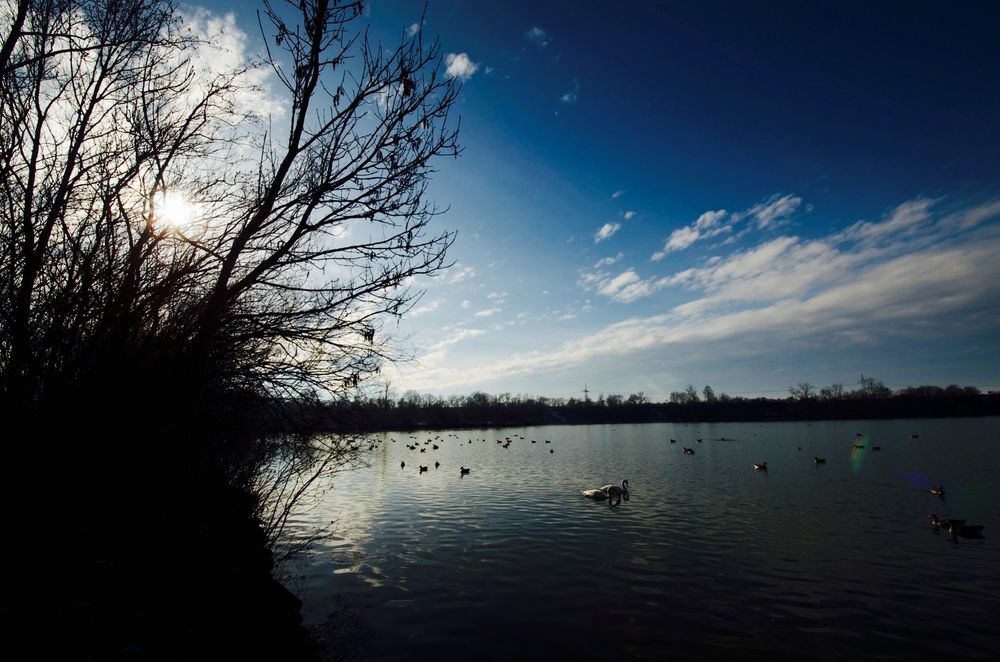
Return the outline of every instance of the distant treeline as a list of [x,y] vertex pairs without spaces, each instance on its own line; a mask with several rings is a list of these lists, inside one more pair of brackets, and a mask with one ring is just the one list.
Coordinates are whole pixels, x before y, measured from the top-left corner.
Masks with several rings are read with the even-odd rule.
[[674,392],[666,402],[651,402],[641,391],[628,396],[599,394],[596,398],[550,398],[506,393],[495,395],[478,392],[465,396],[442,397],[410,391],[398,399],[386,396],[373,398],[363,397],[316,405],[303,412],[318,430],[393,430],[560,424],[812,420],[985,416],[1000,415],[1000,393],[981,393],[977,387],[940,386],[916,386],[893,391],[875,379],[862,377],[859,389],[848,391],[838,384],[818,389],[804,382],[791,387],[787,398],[748,398],[715,393],[709,385],[699,393],[692,385],[682,392]]

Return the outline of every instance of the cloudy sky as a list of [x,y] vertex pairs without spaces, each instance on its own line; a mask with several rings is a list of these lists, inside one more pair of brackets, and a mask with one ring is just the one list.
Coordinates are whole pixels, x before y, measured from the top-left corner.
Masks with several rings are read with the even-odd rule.
[[[988,3],[939,4],[830,3],[823,9],[800,3],[615,2],[584,11],[580,2],[483,2],[432,0],[421,23],[422,2],[372,0],[365,13],[373,34],[390,42],[409,30],[440,38],[443,70],[464,82],[460,98],[462,158],[440,163],[430,193],[450,210],[435,221],[439,229],[457,229],[452,269],[422,285],[426,294],[397,329],[416,359],[389,372],[392,388],[447,395],[478,390],[556,396],[643,391],[655,401],[692,384],[732,394],[782,396],[794,382],[855,385],[861,372],[893,386],[960,383],[1000,389],[1000,48],[994,34],[1000,10]],[[219,3],[208,7],[248,32],[248,48],[255,44],[256,16],[249,6]]]

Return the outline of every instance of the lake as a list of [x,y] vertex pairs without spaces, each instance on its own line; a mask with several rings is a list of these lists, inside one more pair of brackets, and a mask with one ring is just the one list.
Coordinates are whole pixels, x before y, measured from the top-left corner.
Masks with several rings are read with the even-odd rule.
[[[285,565],[285,583],[303,600],[303,616],[331,659],[620,657],[642,659],[765,656],[769,659],[920,659],[940,656],[991,659],[1000,653],[1000,418],[931,420],[552,426],[378,434],[367,467],[337,475],[317,507],[293,519],[295,535],[306,536],[333,520],[332,535]],[[986,526],[980,538],[953,538],[927,521],[928,512]],[[579,492],[624,479],[630,481],[630,499],[616,506],[584,498]],[[936,484],[946,487],[943,499],[928,492]],[[769,470],[756,472],[751,465],[764,462]]]

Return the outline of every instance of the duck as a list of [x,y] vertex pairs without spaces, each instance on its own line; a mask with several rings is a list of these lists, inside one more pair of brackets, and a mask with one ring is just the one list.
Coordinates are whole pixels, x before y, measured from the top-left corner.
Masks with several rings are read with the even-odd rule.
[[928,519],[935,528],[943,528],[948,529],[954,526],[963,526],[966,524],[966,520],[962,519],[939,519],[935,513],[928,514]]
[[767,462],[766,462],[759,464],[755,463],[754,462],[753,467],[755,471],[767,471]]
[[437,460],[434,465],[436,469],[439,468],[440,464],[439,460],[438,462]]
[[627,501],[629,498],[629,483],[627,479],[623,479],[620,484],[620,486],[611,484],[603,486],[600,490],[609,496],[609,498],[617,498],[619,502],[623,499]]
[[471,470],[470,468],[466,468],[463,466],[464,467],[460,467],[460,475],[464,475],[469,474]]
[[695,450],[692,448],[683,447],[683,452],[684,454],[693,455],[695,454]]
[[983,525],[971,525],[959,524],[953,521],[948,528],[948,532],[954,540],[959,537],[968,538],[982,538]]
[[400,466],[402,467],[400,468],[405,468],[405,461],[401,461]]
[[944,496],[945,490],[943,486],[932,486],[929,491],[932,494],[939,496]]
[[854,449],[862,449],[865,447],[864,444],[859,444],[855,443],[853,446]]
[[425,472],[429,470],[429,466],[419,465],[419,471],[420,473]]
[[817,464],[822,464],[826,463],[827,460],[825,458],[821,458],[815,455],[814,459],[814,463]]
[[674,443],[676,443],[676,439],[671,438],[670,440],[669,438],[669,442],[673,444]]
[[880,451],[882,447],[878,446],[872,446],[871,449],[871,451]]

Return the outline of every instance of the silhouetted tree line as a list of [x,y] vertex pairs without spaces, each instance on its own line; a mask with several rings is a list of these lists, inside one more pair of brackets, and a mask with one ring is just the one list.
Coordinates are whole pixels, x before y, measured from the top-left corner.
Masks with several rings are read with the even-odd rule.
[[[13,0],[0,6],[0,398],[5,426],[4,522],[18,540],[4,546],[5,569],[16,576],[3,586],[4,633],[30,632],[30,623],[44,623],[65,647],[29,656],[113,660],[121,657],[286,659],[299,655],[284,642],[269,650],[266,635],[288,620],[280,587],[267,581],[291,506],[319,476],[357,460],[359,444],[349,436],[313,440],[306,413],[325,397],[350,391],[397,353],[383,327],[409,310],[418,295],[407,284],[444,268],[452,233],[432,233],[428,223],[440,212],[425,196],[434,158],[459,155],[456,126],[448,117],[459,87],[442,72],[439,47],[416,32],[389,46],[368,40],[360,1],[264,2],[259,16],[267,52],[262,61],[223,68],[229,57],[186,28],[171,0]],[[257,67],[272,72],[281,110],[271,118],[250,105]],[[218,649],[192,648],[198,636],[213,632]],[[40,508],[42,499],[55,505],[54,516]]]
[[718,393],[706,385],[700,393],[692,384],[683,391],[671,393],[666,402],[651,402],[644,393],[600,395],[593,399],[535,397],[530,395],[505,393],[494,395],[481,392],[443,397],[410,391],[395,399],[385,394],[375,398],[358,397],[320,404],[308,412],[309,424],[322,429],[388,430],[397,429],[604,423],[747,421],[906,418],[1000,415],[1000,393],[982,394],[976,387],[940,386],[907,387],[893,392],[877,380],[862,376],[857,389],[847,390],[839,383],[818,390],[806,382],[790,387],[790,396],[785,398],[749,398]]

